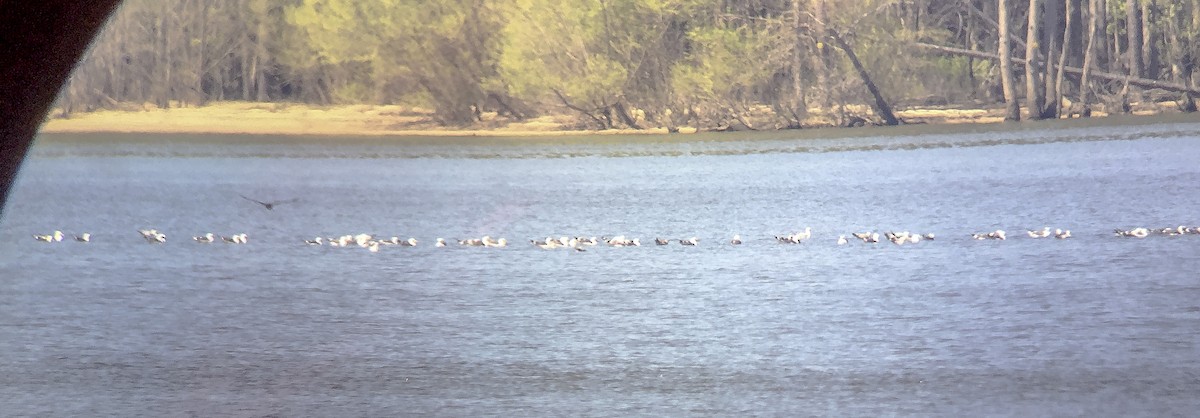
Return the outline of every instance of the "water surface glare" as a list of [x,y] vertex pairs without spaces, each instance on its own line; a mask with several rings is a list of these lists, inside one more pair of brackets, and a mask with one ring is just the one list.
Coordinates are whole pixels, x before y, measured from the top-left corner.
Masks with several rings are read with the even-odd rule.
[[[793,139],[782,133],[686,138],[609,138],[582,145],[570,139],[408,141],[299,139],[244,137],[55,136],[42,138],[26,162],[0,229],[0,401],[12,416],[369,416],[888,415],[961,416],[965,415],[1178,416],[1200,410],[1200,235],[1116,238],[1112,228],[1200,226],[1200,123],[1174,120],[1164,124],[1010,128],[947,132],[876,130],[858,137]],[[420,240],[415,248],[385,247],[380,252],[304,245],[302,239],[364,232]],[[622,235],[642,238],[643,247],[545,251],[528,244],[533,237]],[[862,230],[934,232],[938,240],[914,245],[834,245],[838,235]],[[433,239],[482,237],[508,237],[509,248],[432,247]],[[36,243],[31,234],[91,232],[92,243]],[[247,245],[198,244],[190,236],[247,232]],[[1047,226],[1073,230],[1071,240],[1027,239],[1022,231]],[[806,245],[779,245],[770,237],[808,228],[815,234]],[[700,246],[653,246],[653,237],[683,238],[700,237]],[[166,232],[168,243],[150,246],[137,234],[144,227]],[[970,232],[1008,230],[1007,241],[975,241]],[[298,199],[269,211],[237,195],[270,200]],[[736,233],[746,244],[725,244]]]

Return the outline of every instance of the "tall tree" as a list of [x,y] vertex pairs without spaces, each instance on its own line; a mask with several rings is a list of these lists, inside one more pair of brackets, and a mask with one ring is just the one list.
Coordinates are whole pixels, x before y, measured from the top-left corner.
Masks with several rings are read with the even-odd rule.
[[[789,94],[783,99],[775,112],[787,120],[788,127],[797,128],[802,126],[803,121],[807,115],[808,107],[805,95],[805,84],[803,78],[803,69],[804,49],[800,46],[805,43],[805,26],[803,18],[801,0],[791,0],[791,19],[792,47],[790,51],[790,66],[787,71],[791,82]],[[824,45],[818,40],[817,49],[819,53],[815,55],[822,66],[818,70],[823,78],[818,82],[824,89],[827,85],[826,62],[823,58]],[[823,25],[822,15],[818,15],[816,20],[820,21],[819,25]],[[823,0],[818,6],[823,14]],[[826,93],[823,97],[830,97]]]
[[1127,74],[1136,78],[1142,78],[1144,71],[1144,65],[1142,52],[1143,40],[1140,2],[1146,0],[1126,0],[1126,15],[1125,26],[1127,37],[1126,53],[1127,65]]
[[1055,118],[1059,113],[1059,106],[1060,100],[1058,83],[1060,79],[1057,75],[1057,68],[1062,68],[1059,62],[1060,54],[1065,51],[1064,44],[1067,37],[1062,29],[1062,20],[1066,14],[1063,9],[1066,0],[1059,1],[1042,1],[1043,12],[1041,32],[1040,55],[1043,59],[1044,104],[1041,112],[1043,118]]
[[1099,0],[1101,3],[1101,7],[1093,9],[1089,5],[1089,9],[1096,20],[1097,24],[1096,40],[1094,53],[1098,54],[1095,60],[1097,69],[1107,71],[1117,71],[1118,66],[1116,54],[1109,52],[1118,48],[1115,43],[1110,47],[1108,33],[1108,6],[1104,0]]
[[1006,107],[1005,121],[1019,121],[1021,117],[1015,82],[1013,74],[1011,45],[1009,32],[1010,26],[1009,7],[1008,0],[998,0],[998,18],[999,32],[998,37],[1001,79]]
[[1089,0],[1089,6],[1090,16],[1088,22],[1086,37],[1086,44],[1079,87],[1080,93],[1080,101],[1081,107],[1079,111],[1081,117],[1091,117],[1091,109],[1090,105],[1091,101],[1092,89],[1090,77],[1096,54],[1096,44],[1098,39],[1105,39],[1100,27],[1102,23],[1100,19],[1103,15],[1097,11],[1105,8],[1105,0]]
[[1026,65],[1026,99],[1028,103],[1028,117],[1035,120],[1043,118],[1044,104],[1044,97],[1042,93],[1042,74],[1043,64],[1040,46],[1040,31],[1042,19],[1042,6],[1043,0],[1030,0],[1029,5],[1025,55]]
[[[1171,4],[1166,7],[1164,17],[1166,28],[1164,37],[1167,44],[1167,56],[1165,61],[1171,63],[1170,68],[1171,77],[1174,82],[1192,87],[1192,73],[1194,69],[1194,60],[1188,44],[1195,32],[1190,26],[1190,16],[1186,13],[1182,4]],[[1190,113],[1197,111],[1196,98],[1187,93],[1181,93],[1178,103],[1180,110]]]
[[1056,68],[1053,96],[1049,98],[1049,106],[1050,116],[1054,118],[1061,118],[1061,106],[1064,95],[1065,86],[1064,85],[1065,69],[1068,63],[1068,59],[1072,52],[1073,47],[1072,42],[1073,38],[1072,33],[1079,32],[1074,28],[1075,22],[1074,16],[1079,15],[1074,8],[1078,2],[1070,1],[1065,2],[1065,23],[1063,26],[1061,51]]
[[1141,10],[1140,9],[1141,25],[1141,59],[1143,66],[1143,76],[1150,78],[1157,78],[1159,73],[1158,69],[1155,36],[1153,17],[1154,17],[1154,0],[1140,0]]
[[[832,106],[832,95],[827,93],[832,90],[830,83],[828,49],[824,47],[827,43],[827,30],[826,23],[828,19],[826,0],[812,0],[812,34],[818,46],[813,54],[813,71],[817,78],[817,83],[824,94],[819,95],[819,106],[827,108]],[[800,0],[793,0],[798,11]],[[801,20],[797,18],[797,24],[801,24]]]

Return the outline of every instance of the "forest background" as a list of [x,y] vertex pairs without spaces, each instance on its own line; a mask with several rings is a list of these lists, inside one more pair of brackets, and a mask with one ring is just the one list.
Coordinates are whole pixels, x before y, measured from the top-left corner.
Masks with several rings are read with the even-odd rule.
[[1194,64],[1200,53],[1200,0],[746,0],[584,0],[562,3],[546,0],[125,0],[62,90],[48,131],[120,130],[123,125],[181,120],[186,130],[204,131],[241,117],[260,125],[269,120],[310,119],[299,130],[312,133],[314,124],[342,131],[350,120],[361,129],[383,132],[445,130],[656,131],[772,129],[934,122],[1047,119],[1136,112],[1195,111],[1200,79]]

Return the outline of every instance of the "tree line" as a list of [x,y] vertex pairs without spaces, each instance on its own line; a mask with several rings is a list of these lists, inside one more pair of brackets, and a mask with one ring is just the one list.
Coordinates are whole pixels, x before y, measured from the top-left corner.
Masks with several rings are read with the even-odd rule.
[[[149,102],[161,107],[202,105],[211,101],[238,100],[267,102],[405,104],[428,106],[440,124],[462,126],[479,122],[485,111],[516,120],[566,111],[578,115],[581,128],[699,127],[797,128],[810,121],[809,109],[822,109],[823,124],[844,124],[869,118],[877,123],[897,124],[893,104],[1006,103],[1008,119],[1033,119],[1088,115],[1098,103],[1109,113],[1129,111],[1130,101],[1171,99],[1186,111],[1194,111],[1199,74],[1193,69],[1200,52],[1200,0],[581,0],[564,4],[549,0],[126,0],[80,64],[58,98],[63,114]],[[870,106],[872,115],[855,114],[855,105]]]

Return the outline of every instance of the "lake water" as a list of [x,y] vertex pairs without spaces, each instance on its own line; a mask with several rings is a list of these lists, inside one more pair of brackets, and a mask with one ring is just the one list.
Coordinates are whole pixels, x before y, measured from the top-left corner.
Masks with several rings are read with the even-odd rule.
[[[1072,123],[655,137],[503,139],[410,139],[85,135],[44,137],[27,160],[0,227],[0,416],[426,416],[963,415],[1186,416],[1200,408],[1200,235],[1117,238],[1113,228],[1200,226],[1200,122],[1176,119],[1152,124]],[[303,245],[305,238],[361,233],[420,239],[416,248],[385,247],[380,251]],[[592,247],[586,252],[537,249],[528,239],[565,235],[640,237],[644,247]],[[938,239],[913,245],[834,243],[838,235],[864,230],[933,232]],[[508,248],[432,247],[433,240],[485,236],[508,238]],[[37,243],[32,236],[57,230],[92,233],[92,243]],[[199,244],[189,238],[206,232],[249,235],[247,245]],[[1072,239],[1029,239],[1022,231],[1044,227],[1071,229]],[[805,245],[780,245],[772,235],[814,229]],[[685,238],[699,236],[700,246],[654,246],[653,237]],[[150,227],[168,234],[167,244],[148,245],[136,231]],[[976,241],[969,234],[1005,228],[1011,239]],[[268,211],[238,194],[265,200],[300,199]],[[747,241],[738,247],[726,244],[735,233]]]

